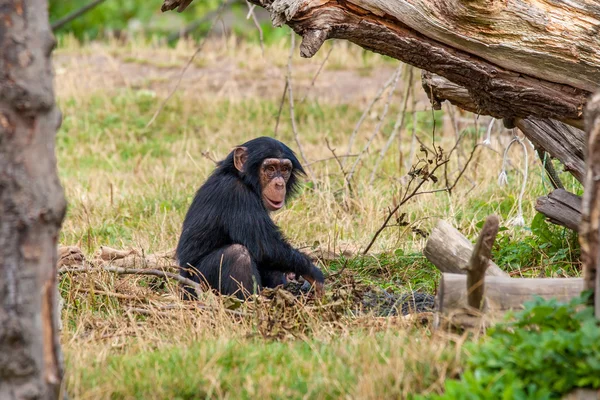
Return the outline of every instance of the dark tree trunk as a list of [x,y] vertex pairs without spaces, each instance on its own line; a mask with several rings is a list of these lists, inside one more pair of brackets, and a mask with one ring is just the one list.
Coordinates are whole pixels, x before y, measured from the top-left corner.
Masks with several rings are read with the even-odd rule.
[[598,264],[600,260],[600,91],[589,102],[586,112],[586,128],[588,135],[586,158],[586,170],[581,222],[579,230],[584,278],[584,290],[590,289],[594,290],[596,317],[600,319],[600,276],[598,272]]
[[53,86],[53,75],[50,56],[55,44],[48,21],[47,0],[0,0],[0,399],[58,399],[62,378],[61,356],[57,333],[56,292],[56,260],[57,238],[64,215],[66,203],[57,174],[54,144],[56,130],[60,124],[61,116],[55,104]]

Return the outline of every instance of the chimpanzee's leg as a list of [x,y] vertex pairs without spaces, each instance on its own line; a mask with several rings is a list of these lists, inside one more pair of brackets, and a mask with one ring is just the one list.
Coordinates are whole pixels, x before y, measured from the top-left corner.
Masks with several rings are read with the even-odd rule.
[[229,295],[234,295],[241,299],[245,298],[250,294],[255,292],[255,288],[260,291],[262,284],[261,277],[255,263],[247,249],[243,245],[236,244],[219,248],[202,259],[197,268],[188,270],[189,278],[197,282],[203,283],[207,283],[211,288],[216,289],[222,294]]
[[269,270],[259,270],[263,286],[264,287],[273,288],[277,286],[287,284],[286,274],[281,271]]

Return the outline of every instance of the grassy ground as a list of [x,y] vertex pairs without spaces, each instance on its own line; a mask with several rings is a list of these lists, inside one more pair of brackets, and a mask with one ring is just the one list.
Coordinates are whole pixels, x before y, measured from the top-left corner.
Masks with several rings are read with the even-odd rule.
[[[525,165],[522,146],[513,144],[506,160],[507,185],[498,184],[505,149],[513,136],[496,123],[489,146],[473,147],[484,140],[489,119],[449,108],[432,113],[420,88],[419,74],[404,67],[395,92],[388,97],[389,89],[366,116],[351,147],[350,137],[368,104],[399,64],[345,43],[336,43],[318,80],[310,84],[330,48],[328,43],[314,59],[304,61],[294,54],[293,82],[298,138],[315,180],[308,179],[299,197],[273,217],[295,246],[349,251],[352,255],[321,266],[332,277],[328,280],[330,309],[280,299],[241,307],[241,314],[225,311],[224,299],[206,296],[207,309],[156,310],[147,316],[130,311],[138,303],[151,307],[166,301],[178,305],[174,288],[138,277],[123,278],[99,273],[64,277],[61,283],[65,301],[63,341],[67,364],[67,387],[73,398],[338,398],[407,398],[411,394],[440,392],[444,379],[459,374],[463,337],[436,332],[412,320],[371,316],[353,317],[343,307],[344,283],[376,285],[393,292],[435,291],[438,274],[421,254],[426,238],[438,219],[446,219],[472,239],[485,216],[496,213],[503,228],[494,251],[495,261],[517,275],[565,276],[578,274],[576,240],[565,230],[549,226],[534,213],[535,198],[551,190],[532,147],[526,143],[528,172],[522,206],[525,226],[514,225]],[[193,194],[214,167],[234,146],[259,135],[274,135],[300,153],[292,129],[288,102],[284,104],[278,129],[274,134],[289,52],[287,42],[268,45],[263,56],[259,46],[230,39],[212,39],[188,69],[180,86],[151,126],[146,126],[180,76],[180,71],[194,51],[193,43],[180,43],[175,49],[146,41],[94,43],[83,46],[65,37],[55,54],[56,88],[64,119],[57,140],[59,170],[69,204],[60,244],[80,246],[89,256],[102,245],[152,252],[174,249],[182,221]],[[436,172],[437,182],[429,181],[421,189],[430,192],[415,197],[402,206],[366,256],[358,255],[367,246],[393,206],[401,200],[411,180],[410,166],[424,167],[433,153],[421,151],[414,135],[429,149],[438,147],[451,154],[449,163]],[[410,95],[404,128],[380,161],[380,154],[402,109],[406,92]],[[562,173],[566,187],[575,192],[582,190],[572,177]],[[441,190],[465,171],[452,193]],[[354,169],[350,190],[345,177]],[[382,129],[367,145],[379,124]]]

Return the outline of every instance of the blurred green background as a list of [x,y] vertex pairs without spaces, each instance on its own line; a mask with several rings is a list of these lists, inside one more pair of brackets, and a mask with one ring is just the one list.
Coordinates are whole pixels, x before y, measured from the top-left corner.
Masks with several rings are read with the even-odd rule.
[[[187,27],[193,27],[188,36],[201,37],[208,31],[221,4],[222,0],[196,0],[183,12],[170,11],[164,13],[160,10],[163,0],[106,0],[89,11],[54,31],[57,36],[69,34],[83,41],[101,39],[108,37],[128,37],[134,35],[141,35],[175,41],[179,33]],[[248,19],[248,6],[245,1],[228,0],[213,30],[214,35],[227,31],[250,40],[259,40],[258,31],[252,18]],[[52,24],[92,2],[92,0],[51,0],[49,6],[50,20]],[[276,29],[272,27],[267,13],[258,6],[255,10],[255,15],[264,33],[265,42],[277,40],[290,34],[287,29]]]

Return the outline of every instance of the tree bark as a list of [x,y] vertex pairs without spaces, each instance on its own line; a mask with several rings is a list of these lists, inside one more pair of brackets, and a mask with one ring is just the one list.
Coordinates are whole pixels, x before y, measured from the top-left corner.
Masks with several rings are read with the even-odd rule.
[[485,282],[484,280],[486,271],[491,261],[491,253],[499,228],[499,221],[497,217],[493,215],[487,218],[485,222],[472,254],[467,270],[467,281],[468,305],[473,308],[479,310],[483,309],[483,299],[485,291]]
[[54,147],[55,133],[62,120],[54,99],[52,67],[50,57],[55,44],[48,21],[47,4],[46,0],[11,1],[7,0],[0,3],[0,325],[0,399],[57,399],[63,376],[60,348],[57,332],[56,293],[56,244],[66,205],[62,189],[57,174]]
[[583,266],[584,280],[584,290],[595,290],[594,301],[596,317],[600,319],[600,274],[598,274],[598,265],[600,261],[600,91],[589,102],[586,112],[586,127],[588,134],[586,157],[586,170],[582,208],[581,224],[579,230],[579,236],[581,247],[581,258]]
[[[585,174],[584,150],[585,144],[585,132],[575,127],[561,121],[544,118],[528,117],[516,119],[515,124],[536,146],[547,152],[554,158],[558,159],[564,166],[565,170],[571,173],[581,183]],[[479,109],[470,95],[467,89],[448,80],[438,75],[427,72],[422,72],[422,85],[431,102],[434,109],[441,109],[441,103],[446,100],[465,110],[477,113],[491,115],[496,118],[504,117],[491,110]],[[575,125],[582,126],[582,120]],[[566,121],[573,125],[574,121]]]

